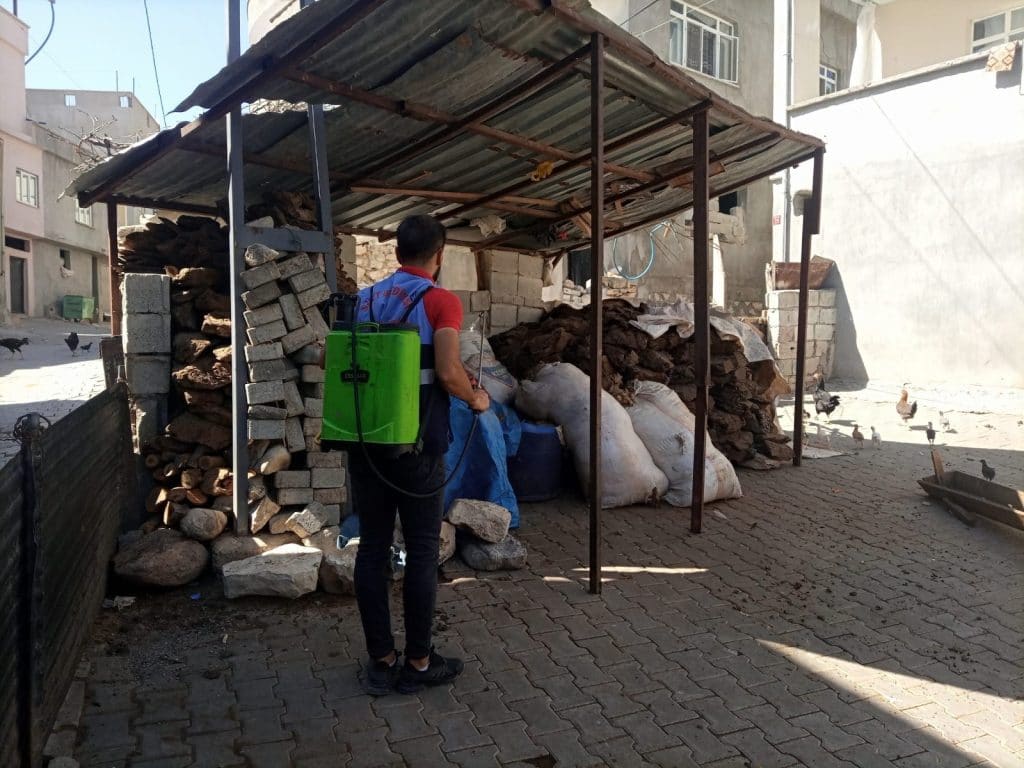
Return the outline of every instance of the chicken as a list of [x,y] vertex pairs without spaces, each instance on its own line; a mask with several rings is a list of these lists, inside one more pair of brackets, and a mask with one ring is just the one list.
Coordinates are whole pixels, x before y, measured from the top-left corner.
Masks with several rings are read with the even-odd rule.
[[858,451],[863,449],[864,443],[864,436],[859,429],[859,425],[855,423],[853,428],[852,437],[855,443],[855,445]]
[[838,395],[830,395],[825,388],[823,378],[818,374],[814,374],[817,381],[817,387],[813,397],[814,401],[816,414],[820,414],[825,413],[830,420],[831,414],[839,407],[840,399]]
[[949,432],[951,428],[949,419],[943,411],[939,411],[940,421],[940,426],[944,432]]
[[79,344],[79,338],[77,332],[72,331],[64,340],[68,347],[71,351],[73,356],[75,355]]
[[880,447],[881,443],[881,436],[879,432],[878,433],[872,425],[870,428],[871,433],[871,437],[873,445],[876,448]]
[[980,462],[982,466],[982,473],[985,479],[990,481],[994,481],[996,473],[994,468],[988,465],[983,458]]
[[917,409],[917,403],[915,400],[912,404],[908,402],[908,390],[902,389],[900,399],[896,405],[896,409],[903,421],[905,425],[916,415]]
[[89,352],[93,344],[93,342],[89,342],[88,344],[81,345],[81,350],[84,352]]
[[15,351],[23,358],[22,346],[29,344],[29,338],[23,338],[19,339],[11,337],[6,338],[0,339],[0,346],[1,346],[9,350],[13,359]]
[[930,445],[934,445],[936,435],[936,431],[933,429],[932,422],[928,422],[928,425],[926,431],[926,436]]

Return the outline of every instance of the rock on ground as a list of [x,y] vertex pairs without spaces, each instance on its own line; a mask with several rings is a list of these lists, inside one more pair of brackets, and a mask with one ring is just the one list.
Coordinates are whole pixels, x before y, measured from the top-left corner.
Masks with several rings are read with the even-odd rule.
[[316,590],[319,571],[323,555],[320,550],[298,544],[287,544],[259,555],[226,564],[222,572],[225,596],[230,599],[252,595],[296,598]]
[[475,570],[489,571],[504,570],[515,570],[525,567],[527,560],[527,550],[524,544],[515,537],[509,533],[500,543],[492,543],[475,540],[468,540],[460,546],[460,555],[466,564]]
[[293,534],[287,533],[278,535],[268,534],[262,534],[255,536],[239,536],[232,533],[227,533],[214,540],[211,545],[212,561],[214,570],[220,572],[226,564],[253,557],[287,544],[298,544],[298,539]]
[[205,546],[184,536],[181,532],[173,529],[162,528],[149,533],[120,551],[114,558],[114,570],[118,575],[135,582],[154,586],[167,587],[180,586],[195,580],[205,568],[209,560],[209,554]]
[[250,511],[250,525],[252,533],[256,534],[264,528],[273,516],[279,513],[280,507],[275,501],[268,496],[265,496],[253,506]]
[[456,527],[469,532],[481,540],[493,543],[501,542],[507,534],[512,515],[507,509],[496,504],[480,500],[458,499],[453,504],[446,518]]
[[456,552],[456,527],[447,521],[442,521],[440,535],[439,558],[439,564],[442,564],[452,558]]
[[306,538],[315,534],[323,528],[327,521],[327,511],[322,504],[314,501],[308,504],[303,510],[291,514],[285,522],[285,528],[301,538]]
[[227,524],[227,517],[224,512],[214,509],[197,507],[189,510],[180,522],[180,529],[186,536],[199,541],[209,541],[214,539],[223,532]]
[[351,595],[355,593],[354,586],[354,574],[358,545],[358,541],[352,541],[342,548],[335,547],[324,550],[324,556],[319,571],[319,578],[321,589],[326,592],[333,594]]

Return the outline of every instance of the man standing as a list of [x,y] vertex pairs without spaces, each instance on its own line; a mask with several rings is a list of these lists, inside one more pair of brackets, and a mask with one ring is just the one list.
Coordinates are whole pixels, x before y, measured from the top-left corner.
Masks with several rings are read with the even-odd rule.
[[[359,293],[358,322],[409,323],[418,326],[421,342],[420,406],[421,438],[417,449],[396,454],[393,448],[367,445],[349,452],[355,510],[359,514],[360,538],[355,570],[356,595],[370,659],[364,683],[367,693],[381,696],[395,689],[412,694],[426,686],[451,682],[462,672],[463,664],[460,659],[444,657],[434,651],[431,638],[436,595],[440,529],[443,514],[444,457],[449,445],[449,396],[461,398],[476,412],[486,411],[490,405],[486,392],[473,386],[462,365],[459,352],[459,333],[462,323],[461,301],[453,294],[435,285],[443,260],[446,229],[430,216],[420,215],[407,218],[398,226],[396,256],[401,267],[391,276]],[[406,550],[403,597],[406,638],[406,662],[400,666],[391,629],[389,598],[390,582],[389,571],[396,511],[401,521]]]

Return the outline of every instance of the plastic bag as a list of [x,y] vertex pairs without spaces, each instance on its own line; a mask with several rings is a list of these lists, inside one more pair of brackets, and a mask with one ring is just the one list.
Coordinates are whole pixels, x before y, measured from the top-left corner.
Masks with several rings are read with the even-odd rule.
[[479,329],[471,328],[460,333],[460,358],[465,368],[475,377],[480,370],[480,384],[487,392],[492,401],[506,405],[512,402],[515,397],[518,386],[516,379],[496,358],[487,339],[483,337],[483,365],[480,369],[481,345],[481,337]]
[[[636,433],[625,409],[608,392],[602,392],[601,467],[602,471],[601,506],[607,508],[643,503],[663,496],[668,489],[669,479],[656,465],[647,449]],[[571,451],[578,476],[585,492],[589,487],[589,457],[590,423],[589,376],[571,364],[556,363],[543,366],[533,381],[522,381],[516,399],[516,408],[534,419],[550,421],[562,427],[566,443]]]

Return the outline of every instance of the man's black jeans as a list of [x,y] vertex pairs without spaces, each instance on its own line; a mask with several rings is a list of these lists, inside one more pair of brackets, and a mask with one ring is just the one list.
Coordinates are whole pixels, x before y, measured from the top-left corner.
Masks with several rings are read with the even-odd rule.
[[[440,531],[443,512],[443,489],[426,499],[413,498],[400,493],[381,481],[368,464],[361,448],[350,451],[350,469],[354,498],[354,509],[359,516],[360,538],[355,570],[355,588],[369,656],[375,659],[386,657],[395,647],[391,626],[389,598],[390,586],[389,564],[395,524],[396,510],[401,521],[406,550],[403,595],[407,658],[428,657],[432,648],[431,636],[436,597]],[[444,456],[408,453],[391,459],[370,447],[370,455],[376,468],[395,486],[416,493],[424,493],[439,487],[445,480]]]

